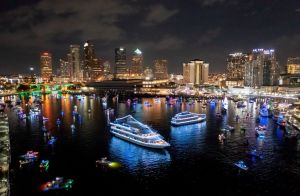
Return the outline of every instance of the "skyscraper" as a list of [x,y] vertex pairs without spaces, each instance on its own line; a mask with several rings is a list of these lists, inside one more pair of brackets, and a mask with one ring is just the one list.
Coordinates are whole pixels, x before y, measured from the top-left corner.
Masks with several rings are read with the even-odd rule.
[[71,56],[69,64],[70,63],[72,73],[71,74],[71,78],[73,81],[77,81],[81,80],[81,76],[80,59],[80,46],[78,45],[70,45],[70,54]]
[[196,59],[194,60],[193,60],[188,63],[183,63],[183,82],[186,83],[190,83],[196,85],[200,85],[208,82],[209,64],[204,62],[203,60]]
[[103,60],[102,59],[94,58],[93,61],[92,70],[91,75],[90,75],[92,80],[94,81],[101,80],[101,78],[104,74]]
[[43,52],[40,57],[40,66],[41,76],[44,81],[49,81],[51,76],[52,76],[52,55],[48,52]]
[[240,52],[236,52],[238,53],[233,53],[228,55],[227,60],[227,79],[230,80],[243,80],[244,78],[245,67],[245,63],[248,59],[248,55]]
[[85,42],[84,47],[84,57],[83,74],[83,78],[86,82],[87,81],[91,80],[91,75],[94,63],[95,55],[94,45],[93,45],[89,40]]
[[132,64],[130,70],[130,78],[135,79],[141,79],[143,75],[143,59],[142,52],[137,48],[133,53],[132,60]]
[[62,59],[60,59],[60,68],[59,66],[60,75],[59,73],[60,77],[65,78],[70,78],[71,74],[70,64],[69,62]]
[[168,73],[167,64],[168,64],[167,60],[162,59],[158,59],[154,61],[154,77],[157,79],[168,79]]
[[104,75],[107,76],[110,74],[111,74],[111,66],[109,61],[106,61],[103,63]]
[[122,47],[118,48],[115,48],[115,78],[120,79],[124,79],[128,78],[128,69],[126,59],[126,49]]
[[300,57],[289,57],[287,61],[286,72],[288,74],[300,74]]
[[278,63],[276,60],[275,55],[275,51],[272,49],[267,50],[263,49],[253,49],[251,54],[249,55],[249,59],[248,61],[245,65],[245,86],[254,87],[269,86],[278,85],[279,73],[280,73]]

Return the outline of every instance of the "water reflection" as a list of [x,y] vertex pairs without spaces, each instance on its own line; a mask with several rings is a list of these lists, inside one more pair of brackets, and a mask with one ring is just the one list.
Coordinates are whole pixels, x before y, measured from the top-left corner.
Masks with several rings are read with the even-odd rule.
[[202,122],[202,123],[193,124],[184,126],[175,127],[171,127],[170,139],[170,143],[172,147],[178,149],[176,150],[182,153],[183,152],[188,152],[197,151],[203,146],[206,133],[206,122]]
[[170,164],[171,160],[171,156],[167,150],[154,150],[149,148],[145,148],[128,142],[115,137],[111,137],[109,144],[109,153],[111,157],[111,160],[116,160],[122,164],[122,167],[129,171],[131,173],[133,173],[146,174],[144,175],[158,173],[160,172],[160,167],[166,167]]

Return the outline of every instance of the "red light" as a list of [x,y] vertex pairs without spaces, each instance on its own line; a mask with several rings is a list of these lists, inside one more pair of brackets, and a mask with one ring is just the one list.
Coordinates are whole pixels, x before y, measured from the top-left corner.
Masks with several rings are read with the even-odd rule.
[[42,54],[48,56],[50,54],[47,52],[45,52]]

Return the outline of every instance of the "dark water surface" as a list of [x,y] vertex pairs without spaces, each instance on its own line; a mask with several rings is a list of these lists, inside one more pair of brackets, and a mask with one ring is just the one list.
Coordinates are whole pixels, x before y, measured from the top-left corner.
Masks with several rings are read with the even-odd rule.
[[[261,119],[260,123],[268,126],[266,137],[262,139],[256,138],[254,129],[256,125],[257,109],[257,103],[248,103],[246,108],[239,109],[234,102],[229,101],[227,114],[218,119],[215,114],[221,110],[221,100],[215,105],[208,104],[206,108],[202,108],[202,103],[196,102],[193,106],[185,103],[172,106],[165,103],[165,99],[161,98],[161,102],[156,104],[152,98],[142,98],[136,106],[125,103],[117,103],[110,99],[107,106],[102,105],[100,97],[87,96],[81,99],[67,95],[65,99],[48,95],[42,97],[44,102],[41,106],[43,116],[50,118],[46,125],[50,133],[57,138],[57,142],[52,146],[47,144],[47,138],[41,130],[43,123],[41,119],[33,117],[21,121],[17,117],[16,112],[8,109],[11,137],[12,161],[11,185],[12,189],[11,196],[28,195],[100,195],[104,193],[109,193],[113,194],[121,191],[124,195],[133,194],[156,193],[180,193],[198,195],[300,195],[300,143],[295,139],[284,139],[281,129],[276,126],[271,118]],[[114,108],[114,116],[119,117],[130,114],[138,120],[147,124],[156,129],[172,146],[164,150],[154,150],[138,146],[112,136],[107,127],[107,120],[104,110],[108,106]],[[207,121],[202,123],[180,127],[170,127],[170,119],[177,113],[185,110],[207,114]],[[68,191],[40,192],[39,186],[57,176],[75,179],[74,187]],[[20,168],[18,163],[20,155],[24,154],[28,150],[40,151],[40,158],[35,164]],[[109,160],[119,162],[122,166],[118,169],[106,168],[95,168],[95,161],[106,156]],[[235,131],[229,134],[226,141],[222,143],[218,140],[220,128],[227,124],[235,127]],[[254,160],[248,157],[246,153],[250,147],[256,147],[263,155],[263,160]],[[240,171],[232,164],[239,160],[244,160],[249,167],[249,171]],[[50,160],[50,166],[47,172],[39,170],[39,163],[42,158]],[[246,134],[240,131],[241,123],[247,126]],[[76,104],[79,115],[71,116]],[[56,118],[62,119],[62,125],[57,127]],[[143,103],[148,100],[153,106],[148,108]],[[251,118],[245,119],[247,112],[251,114]],[[74,123],[76,127],[72,132],[70,127]],[[236,114],[242,117],[236,122]],[[63,110],[64,115],[60,116]]]

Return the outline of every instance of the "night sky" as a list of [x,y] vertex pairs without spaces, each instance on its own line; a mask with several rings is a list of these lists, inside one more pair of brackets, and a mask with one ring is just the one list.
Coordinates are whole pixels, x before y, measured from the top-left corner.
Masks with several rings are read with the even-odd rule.
[[169,72],[182,73],[182,63],[197,58],[204,60],[210,64],[210,72],[225,72],[227,54],[237,51],[249,51],[254,48],[275,48],[281,67],[285,64],[288,56],[300,56],[300,0],[161,0],[157,1],[153,0],[47,0],[1,0],[0,5],[0,61],[1,73],[29,73],[29,66],[34,66],[38,71],[39,63],[39,55],[41,51],[48,51],[53,54],[54,66],[57,66],[59,58],[66,58],[70,44],[80,44],[82,47],[85,40],[90,40],[94,43],[97,57],[101,57],[108,60],[114,65],[114,47],[123,46],[127,48],[128,59],[131,59],[131,51],[138,47],[143,53],[145,65],[153,65],[153,59],[162,58],[169,60]]

